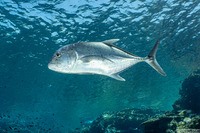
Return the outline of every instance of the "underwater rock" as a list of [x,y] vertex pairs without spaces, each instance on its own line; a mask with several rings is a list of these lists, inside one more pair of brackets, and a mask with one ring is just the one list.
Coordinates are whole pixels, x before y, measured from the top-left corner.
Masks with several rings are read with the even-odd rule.
[[145,122],[142,123],[142,125],[144,128],[143,132],[146,133],[182,133],[190,133],[188,132],[195,133],[199,133],[200,131],[200,115],[194,114],[191,111],[185,110],[182,112],[188,112],[187,116],[185,116],[185,114],[178,112],[175,113],[173,112],[168,113],[158,118],[149,120]]
[[69,132],[72,133],[116,133],[120,132],[127,133],[190,133],[200,133],[200,115],[192,113],[192,111],[190,110],[173,111],[169,112],[169,111],[165,112],[165,115],[162,111],[149,109],[130,109],[126,110],[113,112],[106,112],[104,113],[99,117],[91,123],[91,125],[84,126],[81,128],[77,128],[76,130]]
[[76,131],[72,131],[72,133],[115,133],[119,132],[128,133],[181,133],[200,133],[200,70],[190,75],[188,78],[186,78],[182,84],[182,88],[179,92],[181,96],[173,105],[174,111],[166,111],[165,114],[162,111],[149,109],[129,109],[120,111],[112,112],[105,112],[99,117],[91,123],[91,125],[84,126]]
[[193,72],[188,78],[187,78],[183,81],[182,86],[182,90],[181,88],[179,92],[181,96],[173,105],[174,111],[183,110],[191,110],[195,113],[196,113],[200,114],[200,70]]
[[179,92],[181,96],[173,105],[174,110],[170,112],[168,112],[164,115],[158,118],[149,120],[145,122],[141,123],[144,128],[144,132],[147,133],[159,133],[163,132],[168,133],[200,133],[200,83],[200,70],[198,70],[190,75],[189,77],[184,80],[182,84],[182,88]]
[[128,133],[139,133],[143,130],[140,128],[141,123],[148,120],[149,119],[158,117],[162,114],[164,114],[165,113],[159,110],[147,109],[125,109],[127,110],[118,111],[114,111],[106,112],[104,113],[95,120],[92,122],[90,126],[83,127],[79,130],[72,131],[72,133],[95,133],[115,133],[119,132]]

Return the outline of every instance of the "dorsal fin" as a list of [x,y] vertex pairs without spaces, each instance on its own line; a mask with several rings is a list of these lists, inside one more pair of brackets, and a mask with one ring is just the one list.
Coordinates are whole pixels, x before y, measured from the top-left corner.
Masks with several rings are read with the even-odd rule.
[[120,40],[121,39],[109,39],[111,40],[106,40],[102,42],[108,46],[113,47],[122,51],[125,52],[125,53],[135,57],[139,57],[135,55],[120,48],[112,44],[114,43]]
[[102,42],[109,45],[113,45],[113,43],[114,43],[120,40],[121,39],[109,39],[111,40],[106,40]]

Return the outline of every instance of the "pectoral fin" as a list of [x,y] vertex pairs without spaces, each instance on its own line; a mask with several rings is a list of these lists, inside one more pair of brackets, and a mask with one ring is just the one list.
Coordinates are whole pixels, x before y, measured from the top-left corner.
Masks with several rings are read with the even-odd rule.
[[108,61],[113,63],[113,61],[105,57],[96,55],[87,55],[89,56],[85,56],[79,59],[84,63],[88,63],[92,61],[102,61],[100,62]]
[[110,77],[120,81],[124,81],[126,80],[119,75],[117,74],[113,74],[111,75],[107,75]]

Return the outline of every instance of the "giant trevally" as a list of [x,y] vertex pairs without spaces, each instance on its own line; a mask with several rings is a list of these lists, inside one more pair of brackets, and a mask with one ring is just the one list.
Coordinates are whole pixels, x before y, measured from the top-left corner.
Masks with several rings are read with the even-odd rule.
[[54,71],[63,73],[76,74],[96,74],[108,76],[117,80],[124,81],[126,80],[120,76],[119,77],[119,73],[136,64],[137,63],[142,62],[146,62],[162,75],[166,76],[165,72],[163,70],[157,62],[156,58],[156,54],[159,44],[159,39],[156,43],[151,51],[150,51],[149,55],[143,58],[132,54],[112,44],[118,41],[120,39],[110,39],[112,40],[108,40],[101,42],[85,42],[69,44],[62,47],[55,52],[53,56],[48,65],[48,68]]

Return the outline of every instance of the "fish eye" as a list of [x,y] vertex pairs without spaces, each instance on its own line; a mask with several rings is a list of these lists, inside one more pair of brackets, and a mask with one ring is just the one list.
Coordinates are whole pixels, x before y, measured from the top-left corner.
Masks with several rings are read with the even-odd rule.
[[56,57],[60,57],[62,56],[58,53],[56,53]]

